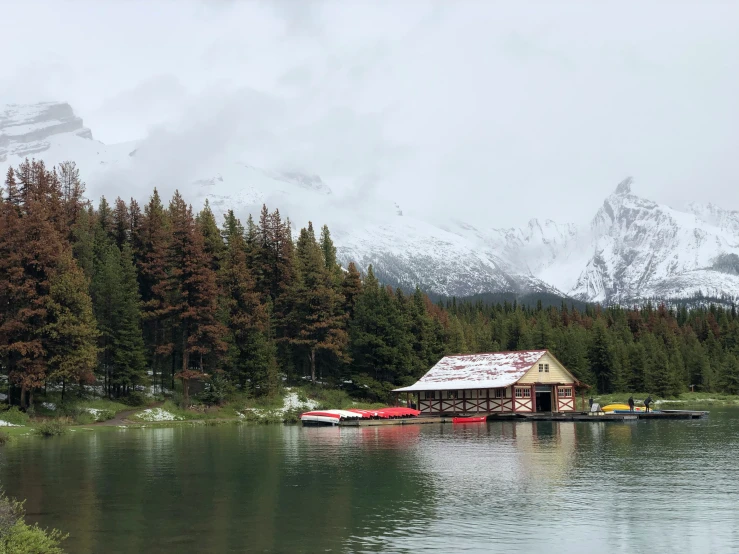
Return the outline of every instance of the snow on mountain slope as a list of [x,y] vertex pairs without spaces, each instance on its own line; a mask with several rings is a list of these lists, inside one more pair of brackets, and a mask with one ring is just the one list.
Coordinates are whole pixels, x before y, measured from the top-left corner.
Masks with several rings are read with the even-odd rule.
[[261,169],[250,165],[237,155],[205,156],[197,161],[194,167],[182,156],[163,151],[158,140],[144,140],[108,145],[93,139],[91,131],[83,126],[83,120],[76,116],[68,104],[51,102],[31,105],[10,105],[0,108],[0,169],[4,174],[8,166],[16,166],[26,158],[42,159],[50,166],[66,160],[74,160],[87,184],[88,197],[95,200],[110,190],[116,195],[137,197],[148,194],[155,185],[166,199],[177,188],[185,189],[195,202],[201,204],[207,196],[217,210],[243,209],[271,201],[284,205],[309,206],[321,202],[321,198],[332,193],[331,189],[319,176],[286,169]]
[[630,302],[646,298],[686,298],[701,292],[708,295],[739,297],[739,213],[708,204],[690,203],[684,212],[632,195],[630,179],[620,184],[586,227],[532,219],[526,227],[503,229],[456,220],[426,221],[406,216],[392,199],[376,197],[371,183],[324,181],[321,177],[294,167],[259,167],[253,164],[251,152],[237,144],[203,148],[204,140],[184,152],[175,148],[179,134],[161,130],[140,141],[107,146],[96,140],[67,103],[0,106],[0,172],[30,156],[52,165],[69,159],[76,162],[88,187],[88,197],[96,201],[100,195],[134,197],[142,203],[156,185],[165,201],[177,187],[198,207],[207,197],[217,215],[233,208],[240,215],[257,214],[263,203],[278,209],[299,227],[311,219],[317,224],[328,223],[334,235],[340,261],[346,266],[351,260],[364,270],[371,263],[380,277],[393,284],[412,289],[417,283],[432,293],[462,296],[485,292],[545,292],[570,295],[583,300],[605,302]]
[[63,133],[72,133],[79,137],[91,139],[92,135],[89,129],[83,127],[82,119],[75,115],[70,105],[65,103],[43,103],[31,105],[6,105],[0,112],[0,161],[6,161],[8,156],[28,156],[50,149],[49,137]]
[[409,289],[419,285],[422,289],[445,295],[463,296],[485,292],[505,292],[520,293],[539,292],[562,293],[531,275],[519,272],[517,268],[496,254],[490,246],[486,246],[482,238],[478,241],[472,240],[467,236],[451,232],[431,224],[407,217],[397,217],[392,222],[355,229],[350,233],[336,235],[337,256],[344,265],[353,262],[361,269],[372,263],[378,276],[386,282]]
[[84,127],[82,119],[76,116],[69,104],[48,102],[31,105],[10,105],[0,108],[0,167],[4,175],[8,166],[16,166],[26,158],[42,159],[50,165],[54,165],[62,161],[73,160],[85,173],[85,178],[94,182],[100,179],[112,168],[128,167],[130,157],[129,153],[136,147],[136,143],[125,143],[109,146],[93,139],[90,129]]
[[[572,244],[579,249],[588,242],[589,259],[571,287],[564,287],[572,296],[586,300],[602,302],[626,302],[647,297],[686,297],[710,290],[736,295],[739,291],[736,275],[732,273],[731,255],[739,255],[739,235],[733,228],[729,218],[712,210],[702,212],[700,217],[694,213],[682,212],[631,194],[630,179],[620,184],[615,193],[608,197],[593,219],[589,231]],[[538,275],[543,278],[554,273],[565,274],[564,255],[560,255],[547,269]]]
[[492,249],[520,272],[530,274],[534,274],[541,269],[551,264],[558,255],[577,239],[578,233],[577,227],[573,224],[559,224],[551,220],[547,220],[542,223],[535,219],[531,219],[526,228],[514,228],[500,229],[491,227],[479,229],[465,222],[453,221],[446,225],[439,225],[444,229],[459,235],[481,246]]
[[739,212],[735,211],[726,210],[711,203],[706,204],[702,204],[695,202],[691,202],[686,206],[687,211],[695,215],[704,222],[708,223],[734,234],[739,233]]

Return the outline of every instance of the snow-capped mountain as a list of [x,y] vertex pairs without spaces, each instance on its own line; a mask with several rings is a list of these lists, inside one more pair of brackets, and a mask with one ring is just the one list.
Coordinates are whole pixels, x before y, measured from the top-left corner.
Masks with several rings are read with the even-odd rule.
[[[161,132],[140,141],[109,145],[96,140],[67,103],[0,106],[0,171],[21,162],[26,156],[40,158],[52,165],[69,159],[76,162],[88,186],[88,197],[95,199],[102,194],[133,196],[142,202],[156,185],[165,199],[176,187],[200,204],[207,198],[217,214],[232,208],[241,215],[257,213],[263,202],[289,216],[297,227],[307,223],[308,218],[330,223],[340,260],[345,265],[353,261],[361,270],[373,263],[376,273],[386,282],[409,288],[418,285],[432,293],[461,296],[486,292],[527,293],[554,293],[588,301],[628,303],[648,298],[688,298],[697,294],[739,297],[739,213],[708,204],[691,203],[682,211],[633,195],[630,179],[620,183],[586,227],[532,219],[525,228],[483,228],[459,220],[427,221],[403,215],[402,208],[391,200],[372,195],[372,182],[348,183],[325,180],[304,168],[255,164],[250,153],[233,144],[209,150],[194,157],[171,146],[180,144],[170,136],[165,149]],[[183,147],[193,148],[182,138]]]
[[372,264],[379,278],[388,283],[412,290],[417,284],[424,290],[443,295],[463,296],[487,292],[502,292],[520,294],[544,292],[561,295],[560,291],[549,285],[497,251],[494,244],[485,240],[483,234],[471,227],[461,227],[457,224],[447,229],[417,219],[399,216],[392,221],[381,224],[371,224],[342,233],[336,234],[337,256],[344,265],[353,262],[360,268],[365,268]]
[[627,302],[649,297],[664,298],[685,298],[699,293],[736,296],[739,291],[739,224],[739,214],[710,205],[691,204],[688,211],[680,211],[639,197],[631,193],[631,180],[627,179],[620,184],[612,195],[608,197],[591,222],[590,228],[573,242],[573,247],[563,249],[548,267],[538,273],[541,278],[553,278],[554,274],[567,275],[567,257],[578,251],[588,252],[588,258],[572,287],[563,286],[571,295],[584,300],[604,302]]
[[83,126],[82,119],[75,115],[71,106],[65,103],[50,103],[30,105],[6,105],[0,112],[0,161],[5,161],[9,156],[22,157],[35,155],[48,150],[51,146],[52,137],[64,134],[69,134],[82,138],[92,139],[91,131]]

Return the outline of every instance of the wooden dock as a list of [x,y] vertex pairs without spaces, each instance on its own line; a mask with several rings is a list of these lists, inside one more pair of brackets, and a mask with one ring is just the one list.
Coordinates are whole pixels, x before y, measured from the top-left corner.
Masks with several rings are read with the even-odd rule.
[[[551,413],[547,412],[531,413],[509,413],[475,414],[479,416],[486,415],[488,421],[564,421],[586,422],[656,420],[678,420],[701,419],[708,415],[708,411],[678,410],[663,410],[655,412],[648,412],[593,414],[581,412]],[[340,422],[339,426],[354,427],[393,425],[410,425],[440,423],[452,423],[453,416],[422,416],[410,418],[349,420]]]

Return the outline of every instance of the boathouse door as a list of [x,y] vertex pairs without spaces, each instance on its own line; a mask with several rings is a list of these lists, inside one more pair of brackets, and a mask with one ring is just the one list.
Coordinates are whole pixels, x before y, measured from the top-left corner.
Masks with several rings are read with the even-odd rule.
[[549,385],[536,385],[535,390],[536,394],[535,403],[536,401],[535,410],[537,412],[552,412],[552,387]]

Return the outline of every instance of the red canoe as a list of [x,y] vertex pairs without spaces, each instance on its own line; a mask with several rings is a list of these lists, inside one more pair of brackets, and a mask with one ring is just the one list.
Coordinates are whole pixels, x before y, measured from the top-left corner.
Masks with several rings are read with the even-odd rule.
[[464,423],[472,423],[487,422],[487,416],[476,416],[474,417],[453,417],[453,424]]

